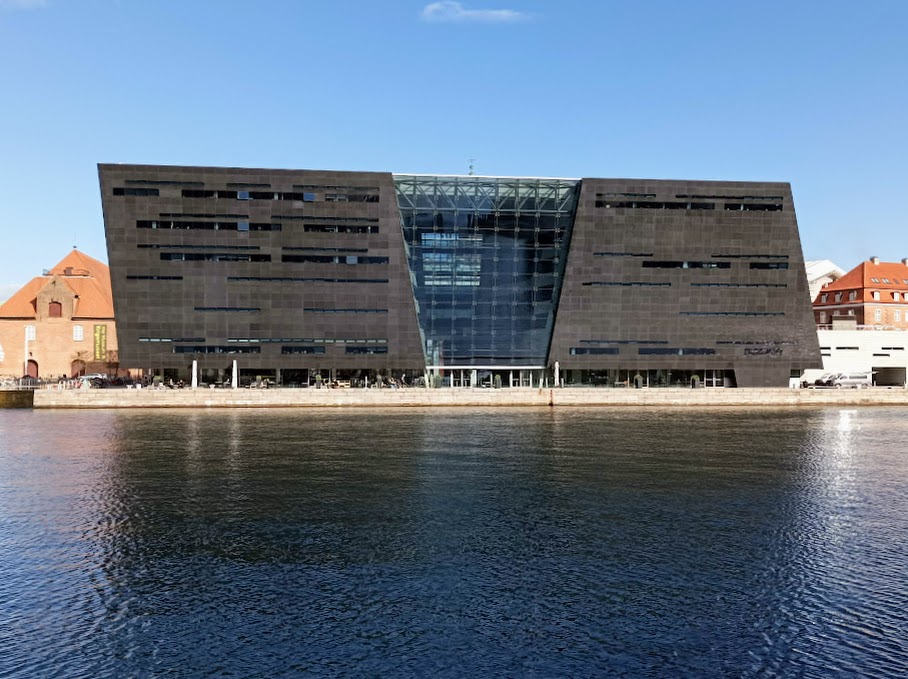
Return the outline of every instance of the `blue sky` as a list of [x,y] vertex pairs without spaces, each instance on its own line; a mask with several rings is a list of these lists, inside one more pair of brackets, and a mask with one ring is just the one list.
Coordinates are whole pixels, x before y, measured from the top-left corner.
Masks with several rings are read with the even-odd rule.
[[274,1],[0,0],[0,178],[6,200],[0,216],[0,300],[62,258],[72,246],[107,261],[96,169],[97,162],[221,165],[464,174],[472,157],[478,174],[791,181],[806,258],[831,258],[847,269],[874,254],[892,262],[908,256],[908,231],[903,203],[908,193],[908,3],[904,0],[797,2],[542,0],[466,0],[462,3],[415,0]]

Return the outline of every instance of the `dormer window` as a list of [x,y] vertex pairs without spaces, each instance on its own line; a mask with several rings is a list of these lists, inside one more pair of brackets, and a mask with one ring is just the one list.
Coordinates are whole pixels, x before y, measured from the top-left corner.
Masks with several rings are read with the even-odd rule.
[[900,293],[897,291],[892,293],[892,297],[894,301],[900,301],[901,297]]
[[879,278],[873,277],[872,276],[870,280],[875,283],[879,283],[880,282]]
[[826,303],[828,295],[824,293],[825,294],[821,294],[821,303]]
[[51,301],[48,306],[48,316],[52,318],[58,318],[62,317],[62,303],[55,301]]
[[835,302],[841,302],[842,298],[842,293],[840,292],[836,293],[835,294]]
[[872,299],[877,301],[880,300],[880,292],[878,291],[873,291],[872,294]]
[[849,301],[855,301],[857,296],[857,295],[856,291],[850,291],[848,297]]
[[890,284],[890,279],[886,278],[883,278],[882,281],[886,284]]

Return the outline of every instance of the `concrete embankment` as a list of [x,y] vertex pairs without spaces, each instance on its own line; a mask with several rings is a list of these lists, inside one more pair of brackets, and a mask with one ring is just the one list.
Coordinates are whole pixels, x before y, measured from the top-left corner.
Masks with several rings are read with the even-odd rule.
[[7,408],[28,408],[33,406],[33,391],[29,389],[21,390],[0,390],[0,409]]
[[580,388],[551,389],[514,388],[510,389],[284,389],[258,390],[240,389],[156,390],[152,389],[42,390],[34,393],[34,408],[103,408],[336,407],[417,407],[462,406],[510,407],[521,406],[686,406],[690,407],[741,406],[763,407],[837,405],[908,405],[908,392],[904,389],[828,390],[800,389],[608,389]]

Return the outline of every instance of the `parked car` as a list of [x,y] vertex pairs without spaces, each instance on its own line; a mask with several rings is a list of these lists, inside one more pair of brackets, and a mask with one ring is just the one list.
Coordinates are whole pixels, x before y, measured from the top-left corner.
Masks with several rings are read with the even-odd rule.
[[815,379],[814,385],[820,387],[830,387],[834,386],[835,380],[841,376],[837,373],[827,373],[824,374],[816,380]]
[[875,373],[869,372],[861,372],[859,373],[848,373],[839,375],[833,382],[833,386],[837,388],[866,388],[873,385],[872,376]]

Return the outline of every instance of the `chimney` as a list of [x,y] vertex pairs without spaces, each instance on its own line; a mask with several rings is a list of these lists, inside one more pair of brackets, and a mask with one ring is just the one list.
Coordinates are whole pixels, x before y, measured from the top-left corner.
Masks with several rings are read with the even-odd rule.
[[874,265],[878,265],[880,262],[879,257],[875,256],[872,256],[870,259],[870,263],[871,261]]
[[901,261],[902,264],[906,266],[908,266],[908,258],[903,258]]

